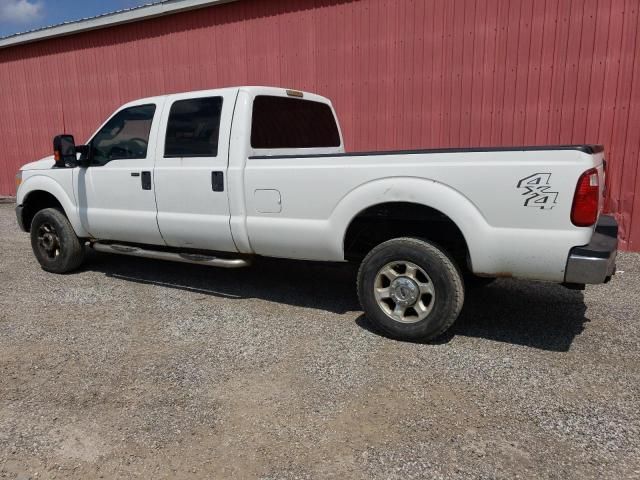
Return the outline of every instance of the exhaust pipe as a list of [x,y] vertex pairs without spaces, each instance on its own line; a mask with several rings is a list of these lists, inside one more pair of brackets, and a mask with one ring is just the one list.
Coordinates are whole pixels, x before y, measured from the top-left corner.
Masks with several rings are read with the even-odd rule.
[[98,242],[94,242],[89,245],[96,251],[104,253],[113,253],[138,257],[202,265],[225,268],[240,268],[249,266],[251,263],[247,260],[239,258],[231,259],[220,258],[201,254],[177,253],[144,249],[139,247],[117,244],[107,244]]

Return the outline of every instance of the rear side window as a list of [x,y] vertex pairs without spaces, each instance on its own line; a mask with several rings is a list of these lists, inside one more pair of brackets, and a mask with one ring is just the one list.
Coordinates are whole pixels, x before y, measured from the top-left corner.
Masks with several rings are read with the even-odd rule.
[[176,101],[171,108],[168,121],[165,146],[165,157],[216,157],[218,152],[218,142],[222,105],[223,101],[222,97],[209,97]]
[[340,137],[333,113],[329,105],[323,103],[293,98],[270,96],[258,96],[254,99],[252,120],[251,143],[252,148],[272,149],[293,148],[312,148],[335,147],[340,146]]

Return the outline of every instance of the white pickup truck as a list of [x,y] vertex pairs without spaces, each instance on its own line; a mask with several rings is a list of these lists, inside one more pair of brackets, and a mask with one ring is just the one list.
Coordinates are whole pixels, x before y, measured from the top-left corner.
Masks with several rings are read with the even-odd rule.
[[59,135],[54,140],[54,156],[25,165],[17,175],[17,218],[22,230],[30,232],[33,252],[45,271],[65,273],[80,267],[87,246],[98,251],[223,267],[244,267],[256,256],[335,262],[359,262],[358,293],[364,312],[375,325],[393,337],[410,340],[433,339],[449,328],[460,314],[466,286],[501,276],[556,282],[575,288],[608,281],[615,270],[618,225],[613,217],[601,215],[605,175],[603,147],[590,145],[504,148],[481,148],[345,153],[342,135],[330,100],[311,93],[267,87],[238,87],[145,98],[120,107],[84,145],[76,147],[72,135]]

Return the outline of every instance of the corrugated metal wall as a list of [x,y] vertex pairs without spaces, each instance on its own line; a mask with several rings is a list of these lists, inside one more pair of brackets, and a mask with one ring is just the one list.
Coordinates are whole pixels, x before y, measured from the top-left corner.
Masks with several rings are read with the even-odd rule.
[[14,193],[14,173],[23,162],[49,154],[52,135],[65,129],[83,141],[111,111],[127,100],[163,93],[242,84],[279,85],[315,91],[334,99],[349,150],[566,143],[605,143],[609,162],[608,208],[620,215],[624,248],[640,250],[640,199],[633,194],[640,186],[638,164],[640,141],[640,73],[638,0],[242,0],[231,4],[0,50],[0,138],[4,139],[0,162],[0,194]]

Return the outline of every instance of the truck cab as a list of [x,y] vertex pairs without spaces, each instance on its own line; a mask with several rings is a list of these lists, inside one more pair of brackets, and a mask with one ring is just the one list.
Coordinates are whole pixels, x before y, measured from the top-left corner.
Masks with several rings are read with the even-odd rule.
[[[21,191],[33,181],[31,172],[44,169],[52,182],[56,182],[66,209],[75,210],[75,228],[80,235],[90,238],[145,244],[229,252],[238,251],[232,230],[243,237],[243,221],[231,222],[231,195],[242,195],[242,187],[229,192],[229,184],[241,184],[246,160],[249,156],[274,152],[343,153],[342,138],[330,100],[311,94],[299,99],[300,92],[264,87],[248,87],[201,91],[141,99],[124,105],[102,124],[86,143],[87,149],[77,168],[52,169],[54,161],[51,157],[23,167]],[[253,196],[266,209],[278,208],[277,194],[268,190]],[[34,209],[21,212],[21,222],[28,227]],[[280,132],[273,132],[274,118],[279,115]],[[247,249],[246,237],[237,240]],[[251,131],[251,145],[247,140]],[[18,204],[24,203],[19,195]]]

